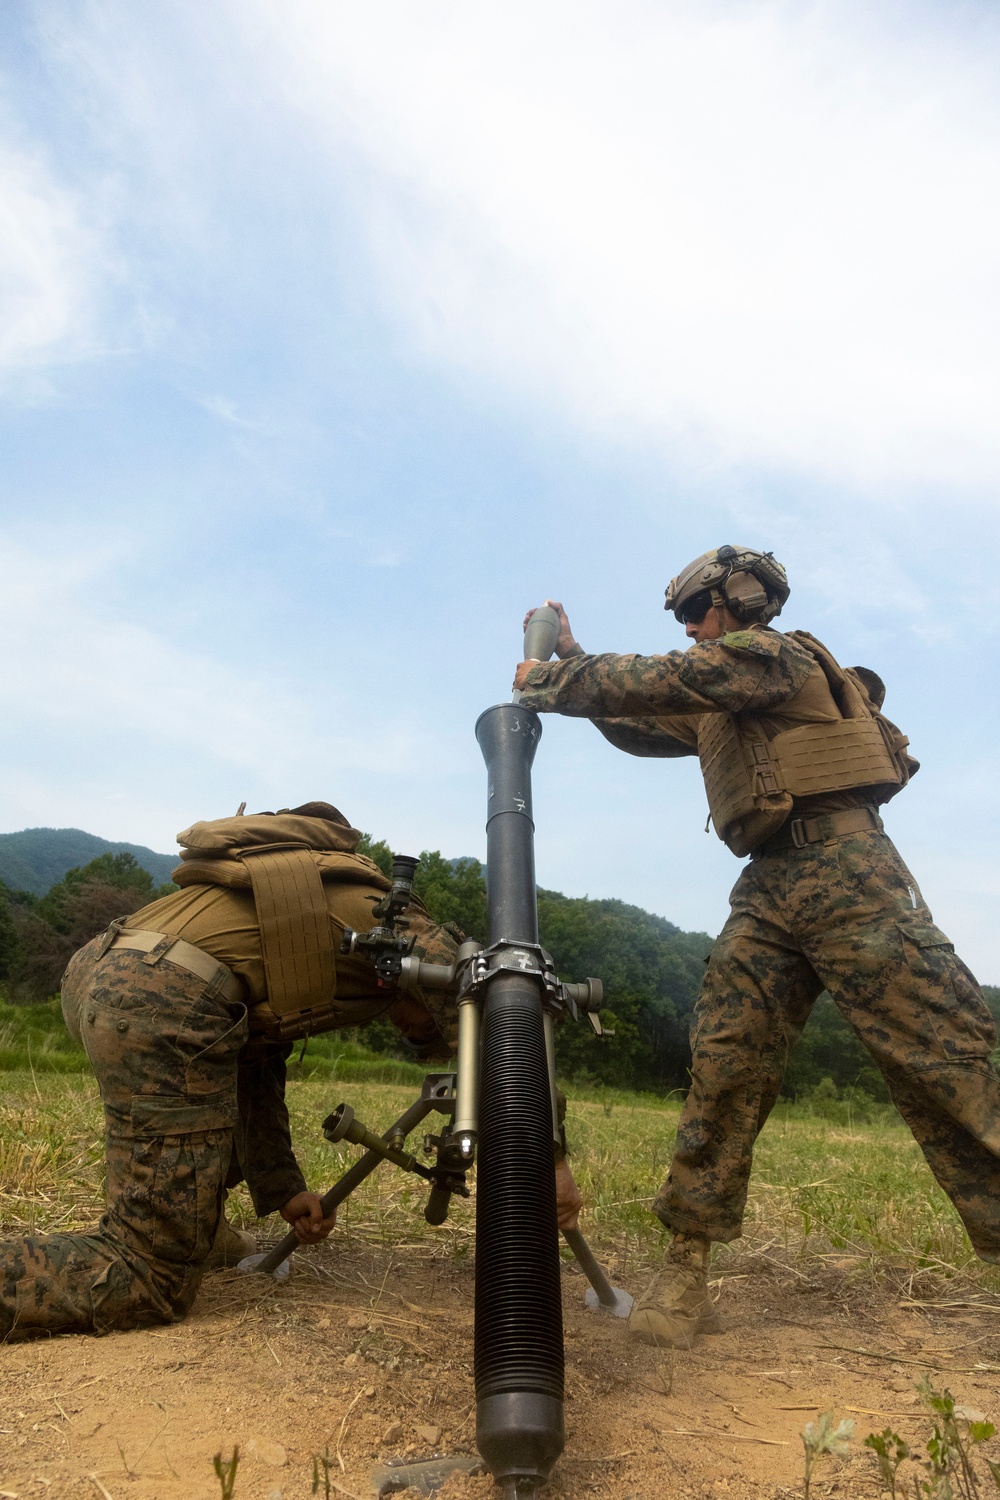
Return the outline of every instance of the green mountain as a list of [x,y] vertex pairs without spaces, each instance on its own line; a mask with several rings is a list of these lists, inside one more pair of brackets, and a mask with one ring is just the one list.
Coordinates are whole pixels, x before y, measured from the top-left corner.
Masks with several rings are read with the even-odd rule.
[[[585,1083],[658,1090],[686,1088],[691,1058],[688,1033],[712,937],[683,931],[664,918],[616,899],[576,897],[538,890],[539,935],[564,981],[600,976],[608,999],[603,1019],[616,1033],[609,1042],[597,1043],[586,1024],[559,1026],[555,1044],[560,1075]],[[165,883],[176,860],[141,847],[107,841],[76,830],[33,829],[0,837],[0,884],[0,996],[24,1003],[53,995],[70,954],[116,917],[138,910],[155,896],[154,885]],[[782,1092],[786,1097],[839,1096],[859,1103],[888,1100],[887,1088],[872,1059],[826,994],[818,1001],[790,1058]],[[416,891],[437,921],[454,923],[470,936],[485,941],[486,899],[484,868],[476,858],[455,859],[424,850],[415,881]],[[367,1047],[399,1056],[399,1036],[387,1020],[377,1019],[356,1038]],[[393,859],[387,843],[364,836],[360,847],[388,874]],[[1000,1021],[1000,988],[983,986],[993,1017]]]
[[141,867],[149,872],[157,886],[170,880],[170,871],[179,863],[179,854],[159,854],[145,847],[123,842],[113,842],[77,829],[34,828],[0,835],[0,880],[13,890],[23,890],[41,897],[71,869],[84,866],[103,854],[131,853]]

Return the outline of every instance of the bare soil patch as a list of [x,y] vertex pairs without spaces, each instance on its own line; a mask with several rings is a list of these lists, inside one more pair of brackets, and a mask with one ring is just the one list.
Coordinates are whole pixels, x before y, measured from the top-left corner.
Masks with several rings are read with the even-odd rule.
[[[233,1500],[305,1500],[312,1495],[313,1457],[328,1451],[338,1492],[369,1500],[371,1470],[379,1461],[474,1451],[471,1257],[455,1257],[451,1245],[389,1245],[334,1241],[302,1256],[291,1280],[283,1285],[229,1271],[208,1275],[191,1318],[178,1326],[95,1338],[74,1336],[8,1346],[0,1352],[0,1492],[10,1496],[134,1500],[218,1500],[212,1456],[242,1450]],[[851,1259],[809,1273],[749,1251],[727,1259],[718,1289],[726,1330],[687,1351],[656,1351],[631,1342],[622,1323],[584,1311],[582,1278],[572,1265],[564,1266],[568,1446],[545,1492],[546,1500],[591,1496],[628,1500],[776,1497],[801,1494],[802,1426],[826,1407],[857,1421],[857,1435],[847,1462],[819,1470],[812,1493],[862,1497],[880,1493],[874,1459],[860,1444],[865,1433],[890,1425],[919,1446],[929,1430],[913,1384],[926,1371],[964,1404],[994,1418],[1000,1415],[1000,1302],[980,1288],[903,1276],[874,1287]],[[454,1478],[443,1494],[491,1500],[495,1489],[487,1478]],[[637,1291],[649,1267],[632,1263],[616,1278]]]

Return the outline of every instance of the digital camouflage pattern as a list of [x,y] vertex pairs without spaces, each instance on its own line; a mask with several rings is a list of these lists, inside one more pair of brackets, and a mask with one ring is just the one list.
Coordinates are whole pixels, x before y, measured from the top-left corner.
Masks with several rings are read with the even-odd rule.
[[[285,1064],[293,1045],[249,1035],[246,1007],[216,998],[213,985],[164,958],[152,965],[137,951],[111,947],[102,956],[98,937],[74,956],[63,982],[63,1007],[69,1029],[80,1037],[99,1081],[105,1114],[107,1153],[107,1210],[94,1234],[39,1236],[0,1245],[0,1339],[38,1333],[121,1329],[182,1319],[194,1300],[222,1212],[224,1190],[246,1180],[257,1214],[264,1218],[307,1187],[292,1150],[285,1098]],[[368,997],[345,1000],[342,1025],[387,1011],[403,1034],[439,1053],[456,1032],[455,1002],[440,991],[414,997],[377,990],[374,971],[367,966]],[[412,921],[418,955],[446,964],[454,961],[455,939],[415,908]],[[359,992],[362,980],[352,972],[346,988]],[[370,904],[358,911],[371,924]],[[433,1023],[435,1042],[425,1040]]]
[[[874,830],[771,853],[777,834],[747,864],[731,896],[732,913],[714,947],[692,1021],[693,1075],[668,1179],[653,1208],[668,1228],[724,1242],[739,1236],[756,1138],[777,1098],[789,1053],[818,994],[826,988],[875,1059],[938,1181],[952,1199],[980,1256],[1000,1262],[1000,1079],[990,1063],[995,1029],[976,982],[932,920],[914,881],[888,838]],[[575,655],[531,668],[521,702],[526,708],[590,718],[610,742],[634,755],[670,757],[697,754],[702,715],[728,712],[757,725],[769,739],[785,726],[782,707],[802,693],[816,662],[802,643],[769,628],[754,627],[659,656]],[[835,812],[868,803],[871,789],[858,787],[795,800],[791,816]]]
[[600,654],[578,654],[530,668],[521,703],[537,711],[598,719],[638,716],[648,721],[650,716],[701,714],[708,712],[761,713],[785,703],[803,688],[815,665],[814,657],[792,637],[767,628],[756,627],[692,645],[689,649],[653,656]]
[[1000,1079],[990,1063],[995,1027],[975,980],[931,918],[914,880],[889,839],[875,830],[757,856],[745,867],[731,895],[731,915],[714,947],[692,1021],[693,1080],[681,1118],[669,1176],[653,1207],[668,1228],[726,1242],[740,1235],[754,1143],[778,1096],[787,1058],[819,993],[826,988],[882,1070],[894,1101],[912,1130],[935,1176],[959,1212],[978,1254],[1000,1261]]
[[[245,1010],[206,996],[207,982],[165,960],[148,966],[136,952],[112,949],[92,965],[91,989],[80,1010],[81,1036],[100,1086],[105,1115],[107,1152],[107,1209],[95,1234],[29,1237],[0,1247],[0,1335],[92,1330],[98,1333],[179,1319],[193,1302],[219,1220],[237,1121],[237,1063],[247,1035]],[[255,1135],[267,1122],[256,1112],[262,1103],[287,1144],[286,1183],[279,1185],[275,1175],[262,1184],[284,1202],[303,1186],[291,1152],[286,1113],[274,1120],[274,1096],[246,1101]]]

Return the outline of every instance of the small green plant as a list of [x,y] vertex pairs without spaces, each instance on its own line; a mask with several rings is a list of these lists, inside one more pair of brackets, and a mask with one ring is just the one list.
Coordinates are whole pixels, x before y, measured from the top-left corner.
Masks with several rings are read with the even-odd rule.
[[[312,1495],[319,1495],[321,1483],[323,1487],[323,1500],[331,1500],[331,1491],[330,1472],[331,1466],[328,1446],[322,1456],[314,1455],[313,1462]],[[320,1471],[322,1467],[322,1475]]]
[[[917,1384],[917,1390],[924,1405],[933,1418],[932,1434],[927,1443],[928,1458],[923,1466],[929,1478],[921,1482],[918,1494],[930,1500],[952,1500],[956,1493],[966,1500],[973,1500],[981,1493],[971,1459],[970,1448],[988,1440],[996,1431],[993,1422],[964,1419],[956,1411],[954,1398],[949,1390],[936,1391],[929,1377],[925,1376]],[[986,1461],[995,1485],[999,1486],[998,1467]]]
[[880,1472],[884,1485],[890,1492],[892,1500],[897,1500],[897,1477],[900,1466],[910,1455],[909,1445],[896,1433],[887,1427],[880,1434],[870,1433],[864,1440],[864,1446],[875,1452]]
[[817,1461],[826,1456],[841,1459],[846,1457],[849,1443],[854,1431],[854,1422],[846,1418],[835,1427],[833,1411],[829,1410],[824,1412],[813,1422],[807,1424],[801,1435],[805,1451],[805,1467],[803,1500],[809,1500],[812,1471]]
[[232,1500],[239,1459],[239,1448],[236,1444],[229,1459],[224,1460],[221,1451],[213,1456],[214,1471],[220,1483],[221,1500]]
[[[957,1407],[950,1391],[935,1389],[927,1375],[915,1385],[920,1398],[933,1420],[932,1431],[926,1445],[927,1459],[920,1462],[925,1476],[913,1475],[913,1500],[976,1500],[981,1492],[973,1461],[974,1450],[996,1434],[994,1423],[966,1415]],[[882,1478],[893,1499],[906,1493],[899,1486],[898,1469],[906,1459],[914,1456],[905,1441],[887,1427],[881,1434],[870,1433],[864,1445],[874,1451]],[[1000,1464],[980,1454],[996,1489],[1000,1492]]]

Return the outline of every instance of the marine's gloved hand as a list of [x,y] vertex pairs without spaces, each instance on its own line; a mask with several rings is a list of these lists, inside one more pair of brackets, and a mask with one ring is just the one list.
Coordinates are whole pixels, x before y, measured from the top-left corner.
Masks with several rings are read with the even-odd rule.
[[578,1228],[578,1216],[583,1204],[583,1198],[573,1176],[567,1160],[563,1157],[556,1160],[555,1172],[557,1207],[557,1222],[560,1230],[573,1230]]
[[[558,614],[560,622],[560,628],[555,647],[555,655],[561,659],[568,655],[579,654],[582,649],[573,634],[568,617],[561,602],[548,598],[544,603],[554,609]],[[526,613],[522,627],[526,629],[535,610],[531,609]]]
[[324,1218],[319,1195],[303,1190],[290,1199],[280,1210],[281,1215],[292,1227],[300,1243],[305,1244],[317,1243],[328,1236],[334,1226],[336,1219],[336,1208],[328,1217]]

